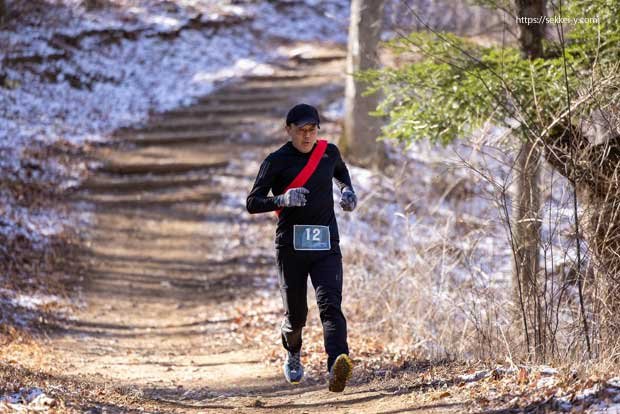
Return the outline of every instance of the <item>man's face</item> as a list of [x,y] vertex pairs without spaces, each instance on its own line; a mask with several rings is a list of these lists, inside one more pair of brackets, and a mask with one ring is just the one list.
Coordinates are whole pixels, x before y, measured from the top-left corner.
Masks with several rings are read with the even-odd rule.
[[316,124],[307,124],[302,126],[298,126],[294,124],[290,124],[292,125],[286,126],[286,130],[295,148],[304,153],[311,151],[317,139],[317,133],[318,129]]

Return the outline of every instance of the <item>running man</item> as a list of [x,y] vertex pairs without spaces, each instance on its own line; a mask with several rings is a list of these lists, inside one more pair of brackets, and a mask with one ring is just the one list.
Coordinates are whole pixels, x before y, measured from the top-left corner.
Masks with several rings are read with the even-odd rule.
[[[252,189],[247,198],[246,206],[249,213],[277,212],[278,218],[275,242],[280,287],[285,313],[281,328],[282,342],[287,354],[283,369],[286,380],[293,384],[300,383],[304,373],[300,358],[302,343],[302,329],[305,325],[307,316],[307,278],[309,274],[314,288],[323,329],[330,391],[342,392],[352,372],[353,365],[349,355],[346,320],[341,310],[343,271],[337,224],[334,209],[332,179],[335,179],[341,193],[340,206],[346,211],[353,211],[357,203],[357,198],[352,186],[348,170],[336,145],[317,139],[320,121],[318,111],[312,105],[298,104],[287,113],[285,130],[291,140],[266,157],[262,163]],[[268,196],[270,190],[274,196]]]

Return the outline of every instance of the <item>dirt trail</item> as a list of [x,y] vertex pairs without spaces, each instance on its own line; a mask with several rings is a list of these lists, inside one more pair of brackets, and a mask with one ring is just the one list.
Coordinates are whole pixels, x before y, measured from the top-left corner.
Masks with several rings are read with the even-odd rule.
[[[147,411],[168,412],[361,413],[460,412],[458,402],[443,400],[432,406],[418,405],[415,392],[402,392],[392,383],[354,383],[341,394],[328,393],[323,378],[310,376],[298,387],[284,383],[279,364],[270,363],[267,349],[276,343],[281,309],[262,305],[278,300],[272,243],[275,219],[267,215],[250,217],[245,211],[245,199],[261,159],[284,141],[281,133],[282,115],[296,101],[327,102],[342,93],[343,60],[341,51],[319,51],[314,55],[289,60],[274,75],[249,77],[239,83],[224,87],[194,106],[154,117],[145,128],[119,131],[115,143],[95,150],[103,166],[93,173],[75,198],[91,202],[95,212],[92,225],[84,230],[88,239],[80,259],[87,268],[82,294],[86,305],[50,336],[49,351],[55,363],[47,369],[87,382],[103,382],[133,395]],[[245,321],[261,319],[269,327],[263,335],[269,347],[262,347],[242,334]],[[89,412],[132,412],[136,407],[103,401]],[[329,135],[336,127],[326,121],[321,133]]]

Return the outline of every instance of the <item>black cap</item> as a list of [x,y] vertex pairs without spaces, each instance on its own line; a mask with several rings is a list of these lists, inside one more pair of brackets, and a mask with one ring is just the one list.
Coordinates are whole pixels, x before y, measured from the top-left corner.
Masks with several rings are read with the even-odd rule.
[[320,127],[319,125],[320,121],[318,112],[316,108],[310,105],[302,103],[297,105],[290,109],[287,115],[286,120],[286,125],[294,124],[300,127],[309,123],[316,124],[319,129]]

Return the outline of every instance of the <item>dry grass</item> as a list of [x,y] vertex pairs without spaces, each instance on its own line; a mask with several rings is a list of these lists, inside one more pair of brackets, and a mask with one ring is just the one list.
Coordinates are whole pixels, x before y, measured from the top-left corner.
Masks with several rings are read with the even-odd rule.
[[[376,339],[386,351],[433,359],[496,359],[515,362],[527,360],[520,315],[512,300],[510,235],[505,213],[511,211],[511,174],[512,160],[510,147],[477,142],[454,145],[461,159],[455,158],[450,149],[433,148],[439,155],[426,152],[432,149],[424,145],[417,148],[419,161],[398,162],[390,174],[376,174],[371,180],[372,192],[361,193],[361,200],[356,215],[340,217],[341,234],[347,235],[343,247],[346,271],[345,306],[358,334]],[[575,279],[571,275],[575,268],[574,218],[572,210],[572,192],[566,179],[545,165],[542,175],[543,225],[541,262],[542,300],[547,324],[551,333],[548,361],[583,361],[583,338]],[[587,256],[588,246],[582,241],[581,247]]]

